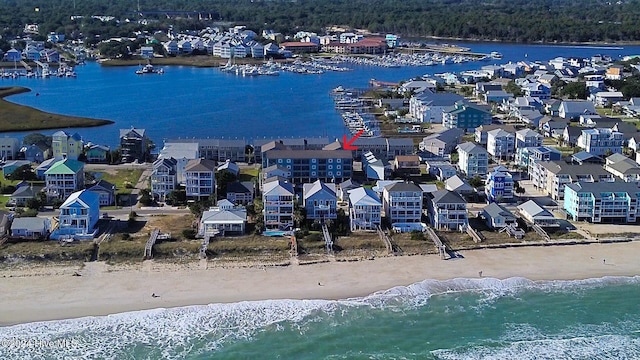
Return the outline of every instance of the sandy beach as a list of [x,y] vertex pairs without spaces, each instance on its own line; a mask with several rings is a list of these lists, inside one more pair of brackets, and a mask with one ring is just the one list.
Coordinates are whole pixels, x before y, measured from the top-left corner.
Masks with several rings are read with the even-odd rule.
[[[509,248],[464,251],[461,258],[442,260],[437,255],[389,257],[350,262],[330,262],[308,265],[237,267],[216,266],[211,260],[207,265],[197,262],[181,265],[155,263],[151,261],[133,265],[110,266],[104,263],[88,263],[81,267],[55,266],[0,271],[0,292],[3,296],[0,311],[0,326],[37,321],[63,319],[147,309],[250,300],[279,299],[339,299],[363,296],[400,285],[407,285],[427,279],[477,278],[481,270],[482,276],[502,279],[519,276],[535,280],[568,280],[616,276],[629,276],[640,275],[640,262],[637,257],[640,252],[640,241],[627,243]],[[74,276],[75,271],[82,276]]]

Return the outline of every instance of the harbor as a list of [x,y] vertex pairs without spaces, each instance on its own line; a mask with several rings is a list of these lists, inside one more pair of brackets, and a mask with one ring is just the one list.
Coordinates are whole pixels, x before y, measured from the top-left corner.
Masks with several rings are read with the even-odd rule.
[[0,72],[0,78],[5,79],[32,78],[47,78],[52,77],[65,78],[75,78],[77,75],[73,67],[63,62],[58,63],[57,69],[52,68],[52,65],[38,61],[33,62],[36,67],[35,69],[25,61],[13,62],[13,69],[8,66],[2,66]]
[[372,105],[368,99],[360,97],[368,90],[364,89],[346,89],[340,86],[331,91],[331,95],[335,105],[335,109],[339,112],[345,126],[353,136],[361,132],[361,137],[377,137],[381,136],[380,122],[369,111]]

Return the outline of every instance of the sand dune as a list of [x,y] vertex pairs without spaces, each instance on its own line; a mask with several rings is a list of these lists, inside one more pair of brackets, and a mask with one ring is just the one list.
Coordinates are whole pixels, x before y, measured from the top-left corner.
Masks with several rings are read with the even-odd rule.
[[[484,277],[506,278],[520,276],[535,280],[566,280],[614,276],[631,276],[640,274],[640,261],[636,258],[640,251],[640,242],[625,243],[476,250],[461,252],[462,258],[442,260],[437,255],[390,257],[352,262],[331,262],[309,265],[236,267],[216,266],[214,262],[179,265],[148,262],[134,265],[113,267],[103,263],[88,263],[81,267],[40,267],[0,271],[0,292],[2,299],[0,310],[0,325],[108,314],[154,308],[237,301],[290,298],[295,299],[337,299],[364,296],[374,292],[427,279],[476,278],[481,270]],[[76,271],[82,276],[72,276]]]

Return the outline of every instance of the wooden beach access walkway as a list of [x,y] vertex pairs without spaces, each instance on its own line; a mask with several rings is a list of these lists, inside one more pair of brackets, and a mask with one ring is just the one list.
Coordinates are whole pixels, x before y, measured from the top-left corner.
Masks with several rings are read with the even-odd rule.
[[149,260],[153,258],[152,250],[154,245],[157,240],[160,231],[158,228],[154,228],[148,240],[145,245],[144,260]]

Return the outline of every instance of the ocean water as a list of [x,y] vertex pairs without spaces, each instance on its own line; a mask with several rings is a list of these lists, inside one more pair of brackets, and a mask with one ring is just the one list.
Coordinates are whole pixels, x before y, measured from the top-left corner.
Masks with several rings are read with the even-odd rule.
[[33,323],[0,328],[0,358],[5,359],[525,359],[640,359],[640,277],[606,277],[576,281],[531,281],[523,278],[495,279],[457,279],[445,281],[428,280],[405,287],[398,287],[360,298],[336,301],[322,300],[275,300],[151,310],[59,321]]
[[[459,43],[475,52],[488,53],[496,50],[504,55],[500,60],[419,67],[388,68],[348,65],[355,70],[348,72],[328,72],[317,75],[304,75],[283,73],[279,76],[244,77],[223,73],[214,68],[166,67],[164,75],[135,75],[136,67],[102,67],[94,62],[76,68],[78,78],[20,79],[0,79],[0,86],[20,85],[31,88],[32,92],[8,97],[9,101],[56,113],[113,120],[116,124],[95,128],[74,129],[86,140],[115,147],[119,141],[119,129],[134,127],[146,129],[151,139],[158,145],[166,138],[216,137],[253,139],[268,137],[326,136],[330,138],[340,138],[347,132],[329,94],[331,90],[340,85],[349,88],[365,88],[371,78],[394,82],[429,74],[477,69],[484,65],[531,60],[548,60],[558,56],[589,57],[595,54],[604,54],[616,59],[624,55],[640,54],[640,46],[608,47],[553,46],[492,43]],[[5,135],[25,135],[19,132]],[[42,131],[49,134],[56,130]]]

